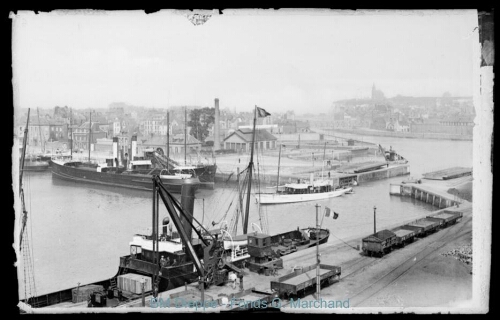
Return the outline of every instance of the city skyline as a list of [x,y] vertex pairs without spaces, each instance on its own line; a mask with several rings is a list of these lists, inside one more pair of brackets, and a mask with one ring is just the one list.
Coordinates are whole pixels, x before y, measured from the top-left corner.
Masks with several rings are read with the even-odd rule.
[[453,96],[474,96],[475,67],[474,63],[477,17],[475,10],[419,11],[368,11],[362,12],[306,10],[250,11],[224,10],[222,15],[210,11],[211,17],[202,25],[195,25],[184,16],[186,12],[162,11],[147,15],[143,12],[54,11],[49,13],[18,12],[13,18],[13,78],[15,108],[47,108],[66,105],[76,109],[105,108],[111,103],[123,101],[128,104],[156,108],[165,108],[184,105],[212,106],[214,98],[220,98],[221,107],[240,112],[257,105],[280,112],[293,110],[297,113],[328,112],[334,101],[369,98],[373,84],[390,98],[397,95],[418,97],[429,96],[439,97],[448,92]]

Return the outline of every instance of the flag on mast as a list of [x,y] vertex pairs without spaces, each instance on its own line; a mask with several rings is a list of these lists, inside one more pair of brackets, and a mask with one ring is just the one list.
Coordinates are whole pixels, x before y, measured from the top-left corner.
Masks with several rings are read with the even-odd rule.
[[266,111],[266,110],[262,108],[256,107],[257,111],[257,116],[260,117],[266,117],[272,115]]
[[326,210],[325,216],[328,217],[330,216],[330,212],[331,212],[330,208],[326,207],[325,208],[325,212]]

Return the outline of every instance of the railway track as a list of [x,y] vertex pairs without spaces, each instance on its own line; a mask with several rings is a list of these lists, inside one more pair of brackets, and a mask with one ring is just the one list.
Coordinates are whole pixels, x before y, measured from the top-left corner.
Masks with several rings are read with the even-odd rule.
[[[368,286],[351,295],[350,298],[353,302],[353,306],[358,306],[379,292],[393,283],[411,270],[413,266],[419,263],[449,243],[470,233],[472,233],[472,229],[464,232],[463,229],[471,218],[468,218],[467,221],[462,221],[462,224],[458,230],[452,226],[447,228],[441,236],[430,243],[422,250],[411,257],[400,263]],[[450,237],[449,236],[452,230],[454,231],[454,235]]]

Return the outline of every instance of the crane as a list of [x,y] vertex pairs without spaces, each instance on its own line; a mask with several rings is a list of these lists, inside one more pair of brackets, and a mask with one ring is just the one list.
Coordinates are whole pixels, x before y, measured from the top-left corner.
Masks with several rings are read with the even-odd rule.
[[[163,184],[159,176],[155,175],[153,178],[153,254],[158,260],[159,211],[158,204],[158,200],[161,199],[166,208],[168,213],[180,236],[186,252],[191,259],[197,271],[199,279],[203,284],[205,289],[212,285],[219,285],[225,283],[228,277],[224,256],[225,255],[222,237],[212,234],[207,230],[189,213],[184,210],[179,202],[166,188]],[[192,244],[199,241],[203,252],[197,252]],[[191,229],[198,235],[198,239],[191,239]],[[157,280],[159,276],[157,272],[153,275],[153,284]],[[194,220],[199,226],[197,229],[193,224]]]

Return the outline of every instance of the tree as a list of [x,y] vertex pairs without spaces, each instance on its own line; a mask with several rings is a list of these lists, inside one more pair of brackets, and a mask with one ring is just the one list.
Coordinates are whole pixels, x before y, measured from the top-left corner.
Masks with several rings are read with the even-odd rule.
[[194,109],[190,111],[189,120],[187,124],[190,128],[191,126],[190,134],[200,141],[204,142],[208,135],[210,126],[214,123],[215,119],[215,108],[206,107],[201,109]]

